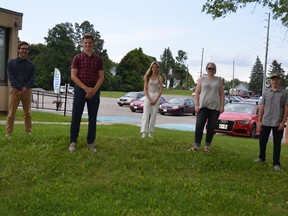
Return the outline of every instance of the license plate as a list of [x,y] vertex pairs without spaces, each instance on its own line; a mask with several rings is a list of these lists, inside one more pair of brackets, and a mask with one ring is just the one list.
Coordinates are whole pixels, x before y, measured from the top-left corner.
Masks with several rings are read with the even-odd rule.
[[135,106],[134,105],[134,109],[137,109],[139,107]]
[[227,130],[228,126],[227,124],[219,124],[219,129],[222,129]]
[[167,112],[167,109],[163,109],[163,112]]

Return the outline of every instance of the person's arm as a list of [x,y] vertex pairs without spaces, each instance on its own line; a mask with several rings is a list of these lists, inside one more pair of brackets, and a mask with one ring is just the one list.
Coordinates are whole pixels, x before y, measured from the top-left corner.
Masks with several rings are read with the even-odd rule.
[[283,130],[285,126],[285,123],[287,119],[288,115],[288,105],[285,105],[283,118],[280,124],[279,125],[278,130]]
[[160,87],[159,90],[157,98],[154,100],[153,105],[156,104],[157,100],[158,101],[162,94],[163,90],[163,80],[162,76],[158,76],[158,79]]
[[14,59],[13,59],[9,61],[7,65],[7,75],[10,82],[11,86],[19,90],[20,91],[21,91],[23,87],[15,78],[15,73],[14,69],[16,66],[14,68],[14,64],[16,64],[16,60]]
[[260,130],[262,126],[262,118],[264,113],[265,107],[262,103],[259,107],[258,120],[258,125],[257,123],[258,130]]
[[145,77],[144,82],[144,91],[146,98],[149,102],[151,104],[152,101],[151,100],[150,96],[148,92],[148,84],[147,77]]
[[224,79],[220,78],[221,79],[219,92],[220,98],[220,113],[224,112],[224,101],[225,97],[224,90]]
[[200,77],[197,83],[194,97],[195,103],[195,111],[198,112],[199,110],[199,96],[201,92],[202,77],[201,79]]

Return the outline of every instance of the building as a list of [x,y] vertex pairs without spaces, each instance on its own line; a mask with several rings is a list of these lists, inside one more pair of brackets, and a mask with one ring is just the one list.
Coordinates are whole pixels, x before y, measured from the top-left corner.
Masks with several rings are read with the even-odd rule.
[[7,77],[7,64],[8,60],[17,56],[17,47],[19,39],[18,38],[18,33],[22,28],[22,22],[23,14],[18,12],[12,11],[2,8],[0,8],[0,96],[1,94],[0,101],[0,113],[7,113],[8,109],[9,87]]

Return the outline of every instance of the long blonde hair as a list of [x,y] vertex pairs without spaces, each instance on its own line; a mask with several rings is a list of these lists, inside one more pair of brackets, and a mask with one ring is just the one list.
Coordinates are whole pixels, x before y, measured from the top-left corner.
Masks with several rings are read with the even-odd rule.
[[[159,68],[160,66],[158,62],[156,61],[155,61],[151,63],[148,70],[147,71],[144,76],[144,81],[147,81],[148,82],[152,74],[152,69],[153,65],[157,65],[158,67]],[[159,74],[159,70],[158,71],[158,76]]]

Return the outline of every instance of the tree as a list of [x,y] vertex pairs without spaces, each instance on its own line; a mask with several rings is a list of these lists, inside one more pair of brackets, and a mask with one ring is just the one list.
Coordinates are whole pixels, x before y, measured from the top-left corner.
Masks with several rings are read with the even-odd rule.
[[142,91],[143,89],[143,83],[144,85],[143,77],[145,74],[150,65],[153,60],[148,56],[143,53],[142,48],[138,48],[140,49],[135,49],[127,53],[120,62],[116,70],[116,77],[115,79],[119,81],[119,91]]
[[[56,26],[48,30],[48,36],[44,38],[47,44],[47,51],[50,57],[46,61],[48,64],[47,71],[53,72],[54,68],[58,68],[61,73],[61,79],[62,84],[71,82],[70,81],[71,60],[76,53],[74,40],[75,36],[73,25],[67,22],[65,23],[57,24]],[[53,75],[52,78],[51,82],[53,82]]]
[[264,7],[268,7],[272,12],[272,15],[274,19],[280,19],[282,22],[284,26],[288,27],[288,1],[286,0],[206,0],[206,3],[203,5],[202,12],[206,12],[206,14],[211,14],[213,19],[221,17],[225,17],[228,13],[235,13],[239,9],[245,8],[249,3],[253,3],[258,4]]
[[175,60],[174,59],[171,51],[169,47],[168,48],[164,50],[163,55],[160,56],[161,62],[160,67],[162,72],[164,76],[164,83],[166,87],[169,79],[169,88],[173,87],[174,82],[173,77],[173,72],[175,64]]
[[283,86],[287,86],[287,81],[285,76],[285,72],[281,67],[281,63],[278,63],[277,60],[273,60],[271,66],[270,64],[270,69],[268,71],[268,75],[269,77],[272,73],[276,73],[280,75],[281,81]]
[[260,60],[258,56],[257,55],[256,61],[252,68],[250,77],[249,90],[253,91],[256,94],[260,94],[262,92],[263,80],[263,73],[264,75],[263,65]]

